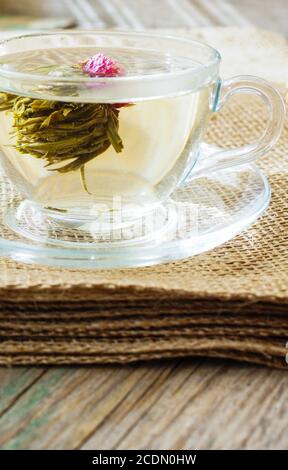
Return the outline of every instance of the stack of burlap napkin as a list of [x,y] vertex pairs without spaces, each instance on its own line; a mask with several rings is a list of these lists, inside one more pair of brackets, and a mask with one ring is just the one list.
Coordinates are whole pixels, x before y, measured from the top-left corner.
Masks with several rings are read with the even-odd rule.
[[[0,364],[71,364],[126,363],[140,360],[187,356],[207,356],[233,358],[278,367],[287,367],[286,361],[288,334],[288,159],[288,123],[276,147],[259,163],[267,175],[272,188],[272,199],[269,209],[253,226],[230,242],[208,253],[178,262],[139,269],[131,269],[96,271],[78,271],[17,264],[0,258]],[[261,104],[251,98],[232,101],[211,120],[206,140],[222,146],[238,146],[251,141],[261,130],[265,123],[265,114]],[[274,52],[264,40],[267,54]],[[205,31],[200,38],[210,42],[205,35],[212,33]],[[251,54],[252,41],[248,41]]]

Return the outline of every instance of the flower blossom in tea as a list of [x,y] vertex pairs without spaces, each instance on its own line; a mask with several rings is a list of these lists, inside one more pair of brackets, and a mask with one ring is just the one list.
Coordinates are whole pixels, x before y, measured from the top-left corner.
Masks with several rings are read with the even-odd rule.
[[[190,59],[161,51],[108,44],[95,48],[95,43],[84,45],[82,40],[79,46],[54,43],[56,47],[48,47],[13,53],[0,57],[0,70],[16,72],[11,80],[17,85],[17,73],[24,74],[28,77],[16,87],[11,86],[12,93],[0,89],[0,127],[1,163],[7,176],[27,199],[35,202],[41,206],[62,213],[80,223],[96,218],[106,231],[106,222],[123,210],[115,209],[114,200],[120,197],[122,208],[130,221],[132,212],[138,217],[138,210],[131,211],[131,204],[145,208],[153,207],[165,199],[185,176],[187,167],[192,168],[201,134],[202,124],[210,113],[209,103],[210,85],[198,89],[197,73],[186,90],[187,81],[181,73],[190,63]],[[170,75],[178,71],[180,75],[170,82]]]
[[[0,93],[0,111],[12,110],[13,116],[13,126],[16,137],[16,149],[23,154],[28,154],[46,161],[45,168],[63,173],[80,170],[82,184],[86,192],[89,193],[86,182],[84,170],[87,163],[105,152],[111,145],[118,154],[123,148],[122,140],[118,134],[119,124],[119,108],[130,104],[82,103],[66,102],[38,99],[13,95],[6,93]],[[113,77],[124,74],[124,70],[119,65],[116,60],[99,53],[71,67],[71,72],[79,67],[84,74],[88,74],[92,79],[98,77]]]
[[81,67],[83,72],[89,74],[90,77],[113,77],[117,76],[124,75],[124,71],[119,65],[116,60],[106,56],[101,53],[99,53],[84,61],[80,62]]

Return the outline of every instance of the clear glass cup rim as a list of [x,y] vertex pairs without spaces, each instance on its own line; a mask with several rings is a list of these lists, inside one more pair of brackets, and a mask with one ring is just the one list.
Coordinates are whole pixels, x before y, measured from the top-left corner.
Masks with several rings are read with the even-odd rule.
[[[217,70],[221,60],[221,56],[218,50],[203,42],[188,38],[177,37],[169,34],[140,32],[136,31],[107,31],[92,29],[94,30],[76,30],[72,31],[66,30],[59,30],[51,32],[45,32],[28,34],[24,34],[7,38],[0,41],[0,59],[1,57],[1,46],[8,45],[13,42],[29,38],[42,38],[60,35],[78,36],[93,35],[98,36],[130,38],[154,39],[160,39],[164,41],[176,43],[180,45],[183,44],[190,45],[207,51],[210,57],[205,63],[195,66],[188,66],[181,70],[141,75],[109,77],[93,77],[93,82],[121,82],[121,83],[145,80],[146,81],[156,81],[162,78],[169,78],[173,79],[179,77],[183,77],[191,75],[196,75],[206,70]],[[57,84],[66,83],[74,84],[80,83],[91,82],[91,77],[86,76],[80,77],[56,77],[28,72],[21,72],[4,69],[0,67],[0,77],[17,80],[35,80],[46,81],[50,83],[57,82]]]

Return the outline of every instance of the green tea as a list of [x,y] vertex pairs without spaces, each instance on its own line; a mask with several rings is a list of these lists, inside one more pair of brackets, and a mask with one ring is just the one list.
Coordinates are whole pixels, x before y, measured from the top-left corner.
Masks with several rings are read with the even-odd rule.
[[[209,111],[209,87],[187,93],[163,96],[163,90],[159,90],[159,97],[147,98],[131,101],[115,103],[115,97],[110,102],[98,103],[81,102],[77,96],[77,89],[71,91],[71,102],[55,93],[55,99],[49,101],[33,97],[14,97],[18,107],[27,121],[18,121],[7,97],[7,109],[0,112],[0,141],[2,148],[2,166],[7,174],[28,199],[32,199],[43,206],[76,213],[89,213],[95,203],[105,203],[109,207],[115,197],[121,197],[124,203],[136,203],[145,206],[164,200],[193,166],[196,159],[195,153],[203,126]],[[92,48],[80,48],[57,50],[57,57],[61,56],[61,66],[56,67],[55,51],[44,50],[27,52],[6,58],[6,67],[25,72],[33,70],[38,74],[67,75],[73,61],[89,56]],[[146,74],[145,64],[154,61],[138,50],[134,57],[116,48],[109,51],[109,55],[118,59],[128,75],[132,63],[142,73]],[[158,55],[155,59],[155,70],[159,73],[167,68],[167,56]],[[44,114],[38,126],[41,106]],[[61,119],[56,122],[58,112],[62,112]],[[173,62],[173,67],[182,66],[179,58],[179,64]],[[133,98],[133,84],[129,92]],[[79,76],[79,71],[75,69],[75,76]]]

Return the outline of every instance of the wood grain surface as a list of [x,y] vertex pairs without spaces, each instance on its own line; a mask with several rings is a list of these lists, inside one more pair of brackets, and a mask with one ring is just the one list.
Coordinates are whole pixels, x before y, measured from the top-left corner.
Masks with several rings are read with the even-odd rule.
[[35,0],[23,0],[16,2],[9,0],[0,0],[0,13],[10,14],[14,13],[43,16],[47,17],[56,16],[73,17],[80,27],[86,28],[95,27],[101,28],[110,27],[116,27],[124,29],[132,28],[138,30],[149,28],[185,28],[219,26],[234,26],[247,27],[255,25],[259,27],[273,30],[286,35],[288,34],[288,5],[287,0],[162,0]]
[[0,449],[219,449],[264,449],[287,448],[288,441],[287,428],[288,413],[287,404],[288,375],[280,371],[253,366],[244,366],[221,361],[211,361],[196,359],[125,367],[37,368],[23,368],[1,369],[0,374],[1,387],[0,404]]
[[[218,449],[279,449],[288,447],[287,423],[288,419],[288,373],[267,368],[200,359],[141,364],[136,366],[36,368],[0,368],[0,449]],[[0,13],[22,12],[41,14],[72,14],[82,27],[116,27],[137,29],[212,26],[217,25],[244,26],[255,25],[288,34],[287,12],[288,8],[287,0],[156,0],[82,0],[38,2],[31,0],[16,2],[0,0]]]

